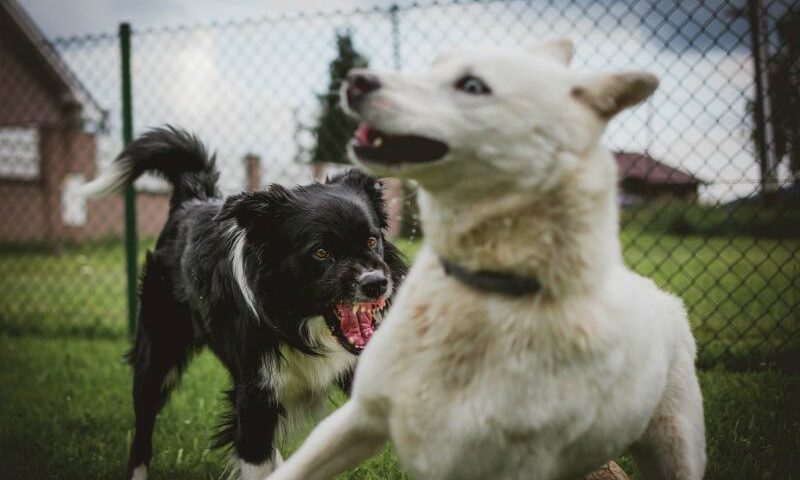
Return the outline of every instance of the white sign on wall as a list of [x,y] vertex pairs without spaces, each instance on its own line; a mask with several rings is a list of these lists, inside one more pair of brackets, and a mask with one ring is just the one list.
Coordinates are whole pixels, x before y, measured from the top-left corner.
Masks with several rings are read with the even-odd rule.
[[61,203],[62,207],[62,220],[65,225],[70,226],[84,226],[87,222],[87,206],[86,197],[77,193],[78,189],[86,182],[84,175],[79,173],[69,173],[64,178],[61,191],[62,193]]

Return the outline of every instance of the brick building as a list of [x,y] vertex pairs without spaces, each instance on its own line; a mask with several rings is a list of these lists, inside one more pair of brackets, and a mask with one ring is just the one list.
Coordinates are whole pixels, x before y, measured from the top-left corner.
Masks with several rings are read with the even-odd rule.
[[688,172],[665,164],[644,153],[626,152],[615,152],[614,156],[617,162],[620,200],[624,206],[639,201],[650,201],[658,199],[696,201],[698,197],[699,186],[707,183]]
[[[83,87],[22,8],[13,0],[0,0],[0,243],[43,243],[58,245],[64,242],[119,236],[123,230],[123,202],[120,196],[86,202],[72,194],[74,188],[96,175],[97,141],[94,132],[103,131],[106,113]],[[164,192],[140,192],[137,199],[140,234],[153,235],[159,231],[167,214],[168,200]]]

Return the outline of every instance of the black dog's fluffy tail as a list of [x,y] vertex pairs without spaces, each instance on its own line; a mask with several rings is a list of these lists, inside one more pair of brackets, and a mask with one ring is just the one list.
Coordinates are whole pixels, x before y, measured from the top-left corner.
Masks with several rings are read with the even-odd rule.
[[120,191],[130,184],[146,171],[154,171],[164,177],[173,185],[172,204],[177,205],[187,200],[196,199],[202,200],[219,196],[217,185],[219,174],[215,167],[215,157],[208,155],[205,146],[193,135],[183,130],[167,126],[150,130],[131,143],[114,161],[110,167],[97,178],[83,186],[79,193],[88,197],[97,197]]

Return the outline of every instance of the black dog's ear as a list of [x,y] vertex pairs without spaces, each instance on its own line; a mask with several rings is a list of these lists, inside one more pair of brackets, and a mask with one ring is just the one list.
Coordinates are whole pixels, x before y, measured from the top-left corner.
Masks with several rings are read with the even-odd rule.
[[339,174],[330,179],[326,180],[326,184],[341,184],[346,185],[358,191],[365,193],[378,217],[381,229],[388,228],[388,217],[383,196],[383,190],[384,186],[383,181],[377,178],[356,169],[352,169],[342,174]]
[[235,219],[238,225],[243,228],[248,228],[258,221],[269,218],[276,206],[284,204],[291,198],[291,194],[288,190],[281,186],[276,184],[272,184],[264,191],[252,192],[248,191],[233,195],[227,198],[220,210],[214,218],[219,221],[223,221],[231,219]]

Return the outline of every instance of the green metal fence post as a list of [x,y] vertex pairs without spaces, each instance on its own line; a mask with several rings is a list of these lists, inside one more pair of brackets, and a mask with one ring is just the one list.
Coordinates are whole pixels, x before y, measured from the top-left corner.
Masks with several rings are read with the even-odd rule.
[[[138,244],[136,225],[136,194],[132,185],[126,189],[124,196],[125,200],[125,249],[127,280],[128,330],[130,335],[134,334],[137,321],[137,286],[138,282],[137,267],[137,258]],[[122,23],[119,27],[119,33],[121,57],[122,131],[123,144],[127,146],[133,139],[133,127],[132,94],[130,60],[131,50],[130,42],[131,32],[130,24]]]

